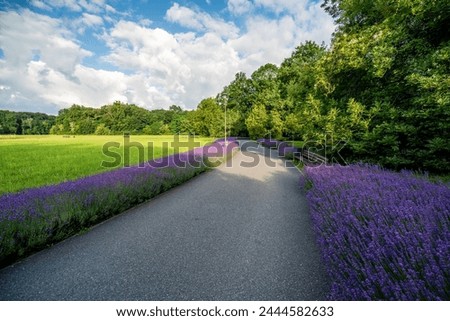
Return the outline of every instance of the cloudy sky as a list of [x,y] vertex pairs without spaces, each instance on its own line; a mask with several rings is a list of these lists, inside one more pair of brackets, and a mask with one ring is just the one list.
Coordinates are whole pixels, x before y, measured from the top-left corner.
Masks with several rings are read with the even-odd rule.
[[196,108],[201,99],[216,95],[232,80],[237,72],[242,71],[249,75],[260,66],[270,62],[278,65],[302,42],[309,40],[329,44],[334,27],[332,19],[320,8],[320,0],[177,0],[173,1],[153,0],[36,0],[22,1],[0,0],[0,108],[19,111],[37,111],[56,114],[58,110],[76,104],[99,107],[117,100],[135,104],[149,109],[167,108],[174,103],[188,109]]

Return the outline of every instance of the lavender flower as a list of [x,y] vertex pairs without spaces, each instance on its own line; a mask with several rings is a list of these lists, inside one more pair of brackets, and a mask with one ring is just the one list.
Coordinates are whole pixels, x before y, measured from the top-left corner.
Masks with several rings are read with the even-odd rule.
[[258,139],[257,142],[266,147],[271,148],[277,148],[278,146],[281,142],[277,140],[269,139],[271,138],[261,138],[263,139]]
[[[237,137],[228,137],[226,138],[227,142],[237,142]],[[215,141],[217,143],[225,142],[225,138],[220,138]]]
[[77,232],[82,227],[91,225],[113,215],[121,212],[189,179],[207,169],[209,157],[224,157],[237,147],[236,142],[227,145],[218,142],[183,153],[172,155],[132,167],[124,168],[50,186],[28,189],[17,193],[0,195],[0,266],[28,251],[41,247],[50,242],[57,241],[69,235]]
[[293,155],[300,152],[298,148],[291,146],[290,143],[286,142],[281,142],[278,146],[278,152],[280,156],[287,158],[293,158]]
[[446,184],[432,183],[424,178],[419,178],[408,172],[394,173],[370,165],[352,165],[347,167],[337,166],[305,167],[305,176],[302,181],[302,185],[310,189],[307,194],[315,230],[325,263],[333,282],[330,299],[337,300],[450,300],[450,189]]

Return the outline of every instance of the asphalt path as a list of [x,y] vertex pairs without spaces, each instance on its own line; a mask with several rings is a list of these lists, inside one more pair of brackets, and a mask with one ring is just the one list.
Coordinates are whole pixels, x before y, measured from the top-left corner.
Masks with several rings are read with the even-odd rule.
[[13,265],[0,270],[0,300],[144,300],[148,301],[209,300],[262,300],[266,301],[325,300],[329,285],[317,248],[305,199],[298,187],[299,172],[272,152],[253,143],[241,142],[242,149],[229,163],[197,177],[141,205],[92,228],[89,232],[69,239]]

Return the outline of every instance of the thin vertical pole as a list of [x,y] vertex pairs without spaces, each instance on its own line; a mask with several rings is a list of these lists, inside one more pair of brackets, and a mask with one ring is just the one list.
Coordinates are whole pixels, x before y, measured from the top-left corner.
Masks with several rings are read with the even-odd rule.
[[225,104],[225,145],[227,145],[227,107]]

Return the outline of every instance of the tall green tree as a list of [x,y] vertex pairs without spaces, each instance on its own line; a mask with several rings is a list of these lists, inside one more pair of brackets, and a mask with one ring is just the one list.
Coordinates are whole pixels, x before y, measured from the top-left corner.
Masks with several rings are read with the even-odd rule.
[[278,75],[279,70],[278,67],[273,64],[266,64],[257,69],[251,76],[252,86],[253,88],[252,97],[251,97],[253,105],[260,104],[264,106],[269,111],[275,110],[281,113],[283,105],[282,100],[280,95]]
[[201,101],[196,110],[195,119],[192,124],[196,134],[205,136],[218,137],[224,136],[224,111],[219,106],[217,102],[214,98],[208,98]]
[[383,2],[379,1],[333,0],[324,2],[325,9],[335,17],[339,27],[334,39],[327,63],[327,72],[334,87],[332,96],[339,104],[342,111],[351,100],[362,105],[366,119],[370,119],[366,133],[357,136],[349,145],[349,154],[355,159],[363,159],[370,162],[377,162],[394,169],[407,168],[427,170],[435,172],[449,172],[449,149],[443,141],[448,139],[450,130],[449,112],[450,108],[449,78],[450,2],[441,0],[431,1],[420,1],[408,0]]
[[254,139],[261,138],[267,136],[268,132],[267,126],[268,128],[269,117],[266,110],[265,106],[261,104],[255,104],[249,114],[246,120],[246,124],[250,137]]
[[248,79],[245,73],[240,72],[235,75],[235,79],[227,86],[223,90],[217,97],[217,101],[222,110],[226,108],[230,119],[230,123],[232,124],[230,134],[236,136],[247,136],[248,134],[247,128],[245,124],[245,120],[252,107],[253,102],[252,95],[254,91],[252,81]]
[[323,72],[320,70],[319,63],[326,53],[326,49],[324,45],[320,46],[313,42],[308,41],[296,48],[290,57],[284,60],[280,67],[278,75],[280,86],[280,92],[281,98],[285,100],[291,111],[298,111],[306,100],[307,95],[314,93],[315,95],[321,80],[320,77]]

